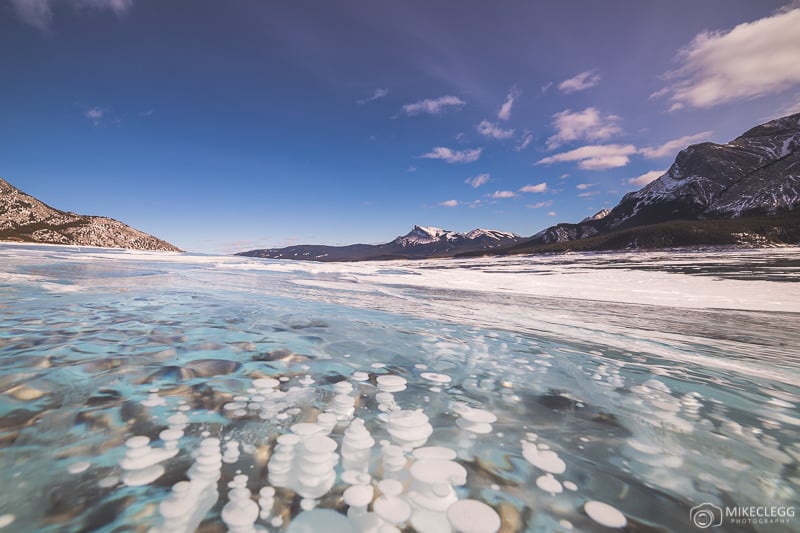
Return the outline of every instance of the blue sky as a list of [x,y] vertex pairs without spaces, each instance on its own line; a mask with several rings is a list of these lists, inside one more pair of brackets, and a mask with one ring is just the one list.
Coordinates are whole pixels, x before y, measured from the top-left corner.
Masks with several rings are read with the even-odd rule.
[[668,168],[678,150],[695,141],[727,142],[753,125],[800,109],[800,4],[766,0],[640,1],[402,0],[283,1],[261,0],[0,0],[0,177],[57,208],[116,218],[192,251],[225,252],[302,243],[385,242],[419,224],[464,231],[483,226],[530,235],[555,222],[576,221],[608,206]]

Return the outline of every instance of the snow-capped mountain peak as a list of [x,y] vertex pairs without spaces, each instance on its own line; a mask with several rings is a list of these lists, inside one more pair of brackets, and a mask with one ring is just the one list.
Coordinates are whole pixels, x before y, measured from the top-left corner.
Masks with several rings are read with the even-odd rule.
[[496,240],[507,239],[513,239],[521,237],[513,233],[481,228],[477,228],[464,234],[465,238],[472,240],[483,237]]
[[404,236],[398,237],[395,242],[404,246],[413,245],[428,244],[441,241],[449,241],[457,239],[460,234],[456,232],[434,227],[415,225],[411,231]]
[[609,214],[611,210],[609,209],[601,209],[601,210],[593,215],[587,217],[583,219],[580,223],[583,223],[594,220],[600,220],[604,218]]
[[434,227],[415,225],[409,234],[396,238],[394,242],[403,246],[408,246],[427,245],[435,243],[440,243],[444,244],[458,242],[466,240],[471,241],[505,241],[520,238],[519,236],[513,233],[506,232],[488,229],[478,228],[466,233],[457,232]]

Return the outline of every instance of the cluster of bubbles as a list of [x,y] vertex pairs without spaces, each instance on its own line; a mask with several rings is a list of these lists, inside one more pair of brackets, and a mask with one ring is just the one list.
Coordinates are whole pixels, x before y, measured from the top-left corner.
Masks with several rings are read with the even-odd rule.
[[[254,533],[266,530],[258,522],[293,533],[306,531],[392,533],[411,528],[424,533],[454,532],[493,533],[500,530],[502,523],[498,510],[483,501],[458,496],[467,494],[468,471],[459,460],[471,456],[468,451],[476,439],[493,432],[497,417],[492,412],[460,401],[451,402],[449,407],[461,436],[458,448],[426,444],[435,430],[423,408],[402,408],[394,395],[407,389],[407,379],[381,370],[378,376],[356,371],[350,380],[337,381],[326,407],[315,414],[313,420],[289,424],[288,430],[261,444],[273,444],[266,463],[266,484],[257,488],[257,495],[248,488],[249,477],[238,470],[228,485],[227,500],[219,516],[231,533]],[[187,473],[189,480],[176,483],[159,505],[159,520],[150,533],[194,531],[219,499],[217,486],[225,464],[236,465],[242,453],[253,453],[256,448],[229,437],[222,441],[205,431]],[[286,423],[290,414],[301,415],[298,399],[307,397],[315,382],[306,374],[292,387],[281,391],[281,380],[266,377],[254,379],[246,395],[233,396],[221,409],[226,416]],[[135,436],[127,439],[125,456],[120,462],[123,483],[132,487],[152,483],[164,473],[163,462],[180,453],[179,443],[189,422],[184,406],[167,418],[168,428],[160,433],[161,446],[151,446],[147,436]],[[557,478],[566,471],[566,461],[530,432],[521,443],[522,456],[543,474],[536,478],[536,487],[552,495],[578,488],[573,482]],[[357,415],[360,395],[373,379],[378,415],[371,420],[386,437],[378,441],[363,418]],[[586,502],[584,511],[592,520],[609,527],[624,527],[626,520],[623,514],[603,502]],[[347,507],[346,515],[333,510],[323,501],[339,481],[345,485],[340,499]],[[275,509],[279,497],[283,505],[292,493],[300,497],[300,512],[293,517]],[[449,375],[427,371],[420,376],[435,388],[448,385]],[[153,390],[145,401],[147,406],[162,407]],[[686,408],[693,408],[692,398],[686,398]]]

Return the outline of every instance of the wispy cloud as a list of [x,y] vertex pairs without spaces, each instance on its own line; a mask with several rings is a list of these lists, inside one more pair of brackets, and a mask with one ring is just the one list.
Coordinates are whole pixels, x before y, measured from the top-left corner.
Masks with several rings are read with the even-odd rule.
[[471,178],[466,178],[465,183],[469,184],[473,188],[477,188],[487,183],[490,179],[490,174],[484,173]]
[[407,172],[412,173],[417,171],[417,168],[414,166],[412,165],[408,167]]
[[525,206],[528,208],[535,209],[539,209],[553,205],[553,200],[546,200],[548,201],[544,201],[538,202],[534,204],[529,204]]
[[412,103],[403,106],[403,112],[410,116],[418,115],[422,113],[433,114],[439,114],[449,109],[461,108],[467,102],[456,96],[447,95],[434,99],[426,99]]
[[524,186],[519,189],[519,192],[526,193],[544,193],[547,189],[547,183],[543,182],[535,185],[530,184]]
[[713,134],[710,130],[692,135],[688,135],[675,139],[669,141],[659,146],[642,148],[640,151],[645,158],[654,159],[669,156],[674,156],[676,152],[681,150],[690,144],[707,139]]
[[528,147],[533,141],[535,137],[531,131],[526,129],[524,130],[521,138],[519,142],[515,148],[514,147],[515,151],[521,151]]
[[547,214],[548,216],[553,217],[557,216],[557,213],[554,211],[549,211]]
[[515,129],[502,129],[496,124],[483,119],[476,127],[477,130],[481,135],[499,140],[511,138],[514,134]]
[[617,123],[621,118],[615,115],[608,115],[604,116],[593,106],[580,111],[574,112],[569,109],[554,114],[552,125],[558,132],[547,139],[547,149],[554,149],[568,142],[583,140],[592,142],[607,140],[622,131]]
[[420,156],[421,157],[427,159],[439,159],[451,164],[456,163],[468,163],[476,161],[480,156],[482,152],[482,148],[469,149],[465,150],[455,150],[445,147],[434,147],[431,151]]
[[781,10],[773,15],[752,22],[740,24],[728,31],[701,32],[685,47],[679,51],[676,58],[680,65],[677,69],[664,75],[667,80],[674,80],[663,89],[654,93],[653,97],[668,96],[672,112],[686,107],[697,108],[707,108],[729,102],[751,99],[779,92],[800,84],[800,9],[794,1],[794,8]]
[[453,199],[445,201],[438,203],[439,206],[452,208],[457,207],[460,205],[460,201]]
[[800,113],[800,98],[798,100],[782,109],[774,118],[778,118],[789,115]]
[[601,170],[626,166],[629,162],[629,156],[637,152],[636,146],[630,145],[611,144],[609,145],[588,145],[570,151],[557,154],[539,160],[536,164],[550,164],[564,162],[573,162],[577,161],[579,168],[586,170]]
[[[52,3],[56,0],[10,0],[20,18],[25,22],[43,31],[47,31],[52,23],[53,17]],[[120,16],[127,12],[133,4],[133,0],[62,0],[62,2],[72,6],[74,8],[82,8],[86,7],[96,9],[108,9],[113,11],[116,15]]]
[[[120,120],[109,106],[104,105],[88,106],[78,103],[74,104],[78,106],[82,109],[83,117],[89,121],[95,126],[117,126],[120,124]],[[149,115],[141,115],[144,116],[151,116]]]
[[508,190],[499,190],[487,195],[489,198],[498,199],[504,199],[516,197],[516,193],[512,191]]
[[630,178],[627,181],[628,184],[634,185],[642,187],[648,184],[666,173],[666,170],[652,170],[641,175],[636,177]]
[[104,108],[97,107],[92,107],[87,110],[84,115],[89,120],[96,126],[101,123],[105,114]]
[[585,71],[573,77],[563,81],[558,86],[559,90],[567,94],[588,89],[597,85],[601,80],[601,76],[594,70],[588,70],[590,71]]
[[587,198],[595,196],[599,194],[601,194],[597,191],[586,191],[588,192],[583,192],[576,195],[580,198]]
[[521,91],[515,84],[510,90],[504,102],[501,106],[499,111],[497,115],[498,119],[503,120],[509,120],[511,116],[511,112],[514,101],[521,95]]
[[590,188],[594,186],[594,184],[586,183],[581,183],[576,185],[576,189],[581,190],[585,190]]
[[376,88],[371,96],[361,99],[357,100],[356,103],[361,105],[378,100],[384,98],[389,95],[389,90],[385,88]]

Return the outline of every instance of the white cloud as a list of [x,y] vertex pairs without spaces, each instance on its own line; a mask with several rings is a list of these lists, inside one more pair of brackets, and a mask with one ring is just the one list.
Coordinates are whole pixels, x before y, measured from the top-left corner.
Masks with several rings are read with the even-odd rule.
[[572,162],[577,161],[579,168],[586,170],[599,170],[622,167],[627,165],[630,161],[628,156],[637,152],[636,147],[630,144],[626,145],[612,144],[610,145],[588,145],[570,151],[557,154],[539,160],[536,164],[550,164],[564,162]]
[[534,204],[528,204],[526,207],[533,209],[538,209],[551,206],[554,202],[551,200],[546,200],[548,201],[544,201],[538,202]]
[[450,108],[458,108],[466,104],[465,101],[455,96],[448,95],[433,99],[427,99],[404,105],[402,110],[409,116],[417,115],[421,113],[435,114],[439,114]]
[[627,179],[627,184],[635,185],[641,187],[646,185],[658,178],[667,172],[666,170],[652,170],[637,177]]
[[584,192],[577,195],[580,198],[587,198],[601,194],[597,191],[587,191],[589,192]]
[[[20,18],[25,22],[39,29],[44,31],[48,30],[53,18],[52,4],[55,0],[10,0]],[[75,8],[109,9],[119,16],[124,14],[133,5],[133,0],[68,0],[65,2]]]
[[355,102],[362,105],[385,97],[389,94],[389,90],[384,88],[376,88],[371,96],[366,98],[358,100]]
[[452,208],[454,207],[458,207],[459,205],[459,201],[454,199],[449,200],[445,201],[439,203],[439,206]]
[[412,173],[417,171],[417,168],[414,166],[412,165],[408,167],[407,172]]
[[674,156],[676,152],[684,148],[688,145],[703,140],[707,139],[711,136],[712,132],[707,131],[696,134],[684,136],[667,142],[662,145],[654,147],[644,147],[640,151],[646,158],[653,159],[668,156]]
[[601,81],[601,76],[594,70],[590,70],[581,73],[569,79],[562,81],[558,86],[559,90],[567,94],[587,89],[595,86]]
[[466,178],[465,183],[469,184],[473,188],[477,188],[486,183],[490,180],[490,174],[486,173],[478,175],[472,178]]
[[487,196],[491,198],[497,199],[501,199],[510,198],[516,197],[516,193],[512,191],[504,190],[499,190],[494,192]]
[[526,185],[519,189],[519,192],[526,193],[541,193],[547,190],[547,182],[543,182],[535,185]]
[[594,184],[585,183],[581,183],[576,185],[576,189],[581,190],[585,190],[589,188],[594,186]]
[[564,173],[559,176],[559,179],[566,179],[570,177],[570,174],[568,173]]
[[103,120],[106,111],[100,107],[96,106],[88,109],[83,115],[89,120],[96,126],[100,124]]
[[506,120],[510,119],[511,115],[511,110],[514,102],[521,94],[521,90],[517,86],[513,86],[510,90],[507,96],[505,101],[502,105],[497,115],[498,119],[502,120]]
[[431,152],[421,155],[420,157],[428,159],[439,159],[447,162],[448,163],[468,163],[476,161],[480,156],[483,148],[479,148],[468,150],[454,150],[444,147],[434,147]]
[[534,139],[533,133],[529,130],[524,130],[522,137],[519,142],[515,148],[515,151],[521,151],[528,147],[532,143]]
[[499,140],[511,138],[514,134],[515,129],[503,129],[497,126],[498,125],[483,119],[476,127],[477,131],[482,135]]
[[91,120],[98,120],[102,119],[104,112],[100,107],[92,107],[86,111],[85,116]]
[[604,141],[621,132],[621,128],[616,124],[621,118],[615,115],[602,116],[596,108],[590,107],[582,111],[573,112],[568,109],[553,115],[552,125],[558,132],[547,139],[547,149],[554,149],[565,143],[578,140],[595,141]]
[[541,94],[545,94],[551,88],[553,84],[553,82],[547,82],[547,83],[541,86],[540,89]]
[[800,8],[795,7],[752,22],[740,24],[728,31],[702,32],[677,54],[678,68],[666,74],[666,80],[676,80],[652,96],[667,96],[672,103],[670,110],[674,111],[685,107],[708,108],[724,103],[755,98],[776,93],[800,84]]
[[548,216],[553,217],[557,216],[557,213],[554,211],[549,211],[547,214]]

